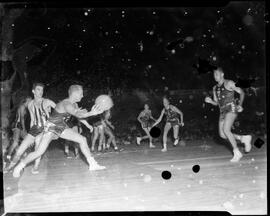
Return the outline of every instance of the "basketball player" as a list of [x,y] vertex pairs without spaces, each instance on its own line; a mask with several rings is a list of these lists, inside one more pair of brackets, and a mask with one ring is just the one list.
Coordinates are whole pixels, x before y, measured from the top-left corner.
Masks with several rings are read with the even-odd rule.
[[[6,171],[8,171],[14,167],[20,159],[24,152],[35,143],[35,147],[37,150],[39,142],[42,136],[42,131],[43,133],[45,123],[49,117],[50,111],[51,113],[51,108],[55,108],[56,104],[52,101],[48,99],[43,98],[44,86],[44,84],[40,83],[34,83],[32,88],[32,92],[35,98],[28,103],[28,108],[30,115],[31,120],[30,123],[30,129],[28,133],[17,150],[15,154]],[[36,158],[35,164],[32,170],[33,175],[34,174],[38,173],[38,168],[40,161],[41,158]]]
[[69,97],[63,100],[57,104],[53,112],[46,123],[45,130],[41,140],[37,149],[33,152],[32,152],[18,164],[15,168],[13,172],[13,177],[19,177],[21,172],[25,166],[43,155],[52,140],[60,138],[72,141],[79,144],[80,149],[83,154],[88,162],[90,171],[94,170],[98,170],[105,169],[105,167],[99,165],[91,155],[89,148],[87,144],[86,138],[68,127],[64,119],[71,117],[69,116],[72,115],[78,118],[86,118],[90,116],[96,115],[101,113],[102,109],[97,105],[93,106],[90,112],[84,109],[77,108],[76,103],[81,101],[83,94],[83,90],[82,86],[78,85],[71,85],[68,91]]
[[117,151],[118,149],[116,142],[116,140],[112,130],[114,130],[115,127],[114,127],[109,119],[111,118],[111,112],[112,111],[108,110],[104,112],[104,117],[102,122],[104,127],[104,134],[108,135],[109,137],[109,138],[106,145],[106,149],[109,149],[112,142],[114,150]]
[[[90,126],[86,120],[77,119],[76,117],[72,116],[71,115],[69,119],[66,119],[66,122],[67,126],[76,132],[80,134],[82,133],[82,129],[81,124],[82,122],[90,131],[92,134],[93,128],[91,125]],[[74,145],[72,141],[65,140],[64,149],[65,154],[67,158],[71,158],[71,156],[69,152],[69,147],[72,145],[74,148],[75,158],[78,158],[79,156],[79,146],[76,142]],[[74,105],[76,106],[77,109],[78,107],[78,105]]]
[[[164,128],[163,139],[163,149],[160,151],[165,152],[167,151],[167,135],[170,129],[173,128],[174,140],[175,138],[174,144],[172,145],[176,146],[178,144],[179,140],[178,133],[179,135],[179,126],[184,126],[183,117],[183,113],[176,107],[170,104],[169,100],[165,97],[163,97],[163,103],[164,107],[159,118],[158,119],[154,124],[153,126],[155,126],[160,123],[165,113],[166,119],[166,123]],[[179,119],[178,115],[180,115],[181,121]]]
[[[222,68],[217,68],[214,72],[214,78],[217,83],[213,88],[213,99],[209,97],[205,97],[205,102],[217,106],[219,106],[220,110],[219,125],[219,133],[220,137],[229,141],[232,146],[233,150],[233,158],[229,161],[233,162],[237,162],[241,159],[243,155],[238,149],[236,140],[242,141],[245,145],[245,151],[248,152],[251,150],[251,144],[252,136],[250,135],[240,136],[242,135],[233,134],[231,131],[232,126],[237,116],[237,113],[243,111],[242,105],[244,100],[245,92],[240,88],[235,86],[234,82],[230,80],[226,80],[224,77],[224,73]],[[234,95],[235,92],[240,94],[240,99],[237,105]]]
[[155,144],[154,146],[152,142],[152,136],[151,138],[150,131],[152,127],[153,123],[152,121],[151,123],[151,118],[155,123],[157,120],[153,118],[151,110],[149,109],[149,105],[147,104],[144,105],[144,110],[140,112],[139,117],[138,115],[137,119],[141,124],[142,129],[145,131],[146,135],[146,136],[141,137],[137,137],[137,144],[140,145],[141,141],[144,139],[148,139],[150,140],[150,144],[149,147],[151,148],[155,148]]
[[19,105],[18,109],[17,110],[15,124],[13,130],[12,128],[13,134],[13,140],[11,145],[8,150],[7,157],[8,160],[10,160],[13,152],[18,146],[20,139],[23,139],[27,134],[25,122],[27,112],[27,108],[29,103],[32,99],[31,97],[27,97],[23,99]]
[[94,118],[89,119],[89,121],[91,121],[93,125],[94,129],[92,140],[92,142],[91,151],[94,152],[95,150],[95,145],[98,138],[99,138],[99,142],[98,149],[99,152],[102,151],[102,146],[103,148],[105,144],[105,140],[104,127],[103,119],[104,111],[103,113],[99,115]]

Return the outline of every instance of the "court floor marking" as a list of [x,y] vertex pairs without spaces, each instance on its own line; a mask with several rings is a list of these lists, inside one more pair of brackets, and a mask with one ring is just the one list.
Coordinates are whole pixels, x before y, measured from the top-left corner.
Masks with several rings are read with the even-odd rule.
[[[174,160],[169,160],[159,161],[143,162],[136,162],[136,164],[141,165],[146,165],[161,164],[165,163],[182,162],[189,161],[200,160],[223,159],[230,158],[233,156],[225,155],[223,156],[215,156],[209,157],[193,158],[182,159]],[[265,155],[266,157],[266,153],[264,152],[262,153],[258,153],[248,154],[248,156],[256,156]],[[245,158],[244,156],[242,160]],[[241,164],[241,159],[240,162]]]
[[[120,149],[120,151],[114,151],[98,153],[94,153],[90,152],[94,155],[98,155],[97,156],[101,155],[112,154],[117,154],[122,153],[120,154],[127,153],[131,153],[138,152],[136,153],[148,151],[151,152],[161,152],[161,149],[163,148],[156,147],[158,148],[154,148],[138,149],[130,150],[126,150],[123,148]],[[204,146],[202,145],[198,146],[192,146],[182,147],[178,146],[174,147],[168,149],[168,153],[169,152],[176,150],[176,148],[198,148],[202,149],[205,148],[201,146]],[[213,146],[209,146],[211,147],[205,147],[207,148],[213,148]]]

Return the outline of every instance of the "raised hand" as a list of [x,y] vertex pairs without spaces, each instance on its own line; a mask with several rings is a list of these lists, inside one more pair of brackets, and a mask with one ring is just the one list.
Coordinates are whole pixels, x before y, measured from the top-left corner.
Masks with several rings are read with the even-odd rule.
[[206,103],[211,103],[212,101],[213,100],[209,97],[206,97],[205,100]]
[[102,110],[100,106],[95,104],[92,108],[91,111],[93,115],[97,115],[103,113],[104,112],[103,108]]
[[237,112],[242,112],[243,111],[243,107],[240,105],[238,105],[237,108]]

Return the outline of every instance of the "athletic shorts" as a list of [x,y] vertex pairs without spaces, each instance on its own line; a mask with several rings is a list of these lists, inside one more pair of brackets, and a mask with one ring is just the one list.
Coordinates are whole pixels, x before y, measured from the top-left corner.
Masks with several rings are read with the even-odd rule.
[[69,128],[65,121],[63,119],[63,121],[55,123],[53,123],[49,121],[47,121],[46,126],[46,130],[44,131],[48,131],[53,133],[58,137],[56,138],[60,137],[60,136],[63,132],[64,130]]
[[236,113],[236,114],[238,113],[236,108],[236,104],[232,102],[232,103],[227,104],[221,107],[220,108],[220,120],[224,120],[227,113]]
[[180,120],[177,118],[173,118],[175,119],[168,119],[166,122],[170,123],[172,127],[177,126],[175,125],[180,125]]
[[142,127],[143,128],[151,128],[154,123],[153,121],[149,120],[145,121],[142,121],[142,125],[141,123]]
[[18,128],[14,128],[12,129],[13,135],[13,139],[15,139],[15,133],[17,138],[17,135],[19,139],[22,138],[22,140],[25,136],[25,134],[24,134],[22,129]]
[[16,129],[23,130],[22,124],[19,122],[15,124],[13,129]]
[[28,133],[29,134],[33,136],[34,137],[38,136],[38,135],[44,131],[44,127],[42,125],[41,127],[36,125],[35,125],[31,127]]

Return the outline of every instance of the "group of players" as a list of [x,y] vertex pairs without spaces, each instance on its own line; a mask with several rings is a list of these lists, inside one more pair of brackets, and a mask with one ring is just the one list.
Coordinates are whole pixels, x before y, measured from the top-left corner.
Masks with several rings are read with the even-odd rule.
[[[99,104],[95,104],[90,111],[80,108],[77,103],[80,102],[83,96],[83,88],[79,85],[71,85],[68,91],[69,97],[56,104],[51,100],[43,98],[44,85],[40,82],[33,85],[32,91],[34,98],[26,98],[19,107],[13,131],[13,142],[7,152],[7,157],[10,161],[9,165],[4,169],[7,172],[13,169],[13,177],[19,177],[25,166],[34,161],[35,161],[32,171],[33,174],[38,173],[38,169],[41,158],[51,141],[59,138],[72,142],[75,149],[75,154],[77,158],[79,154],[79,149],[86,159],[89,166],[89,170],[100,170],[106,167],[98,164],[91,154],[85,137],[80,134],[82,130],[81,124],[83,124],[89,129],[92,134],[92,142],[91,151],[95,151],[95,145],[98,138],[99,138],[98,152],[102,149],[109,149],[112,142],[114,150],[118,149],[113,131],[114,127],[110,121],[112,104],[106,109]],[[244,100],[244,93],[242,89],[236,86],[233,81],[225,79],[222,68],[217,68],[214,72],[214,78],[217,83],[213,88],[213,99],[209,97],[205,97],[205,102],[220,107],[219,130],[219,134],[221,138],[228,140],[233,149],[233,157],[230,162],[238,162],[243,156],[237,145],[237,140],[244,143],[246,153],[251,150],[252,135],[240,135],[231,133],[231,129],[238,113],[243,111],[242,105]],[[170,129],[173,128],[174,141],[173,145],[179,144],[179,127],[184,126],[183,115],[182,111],[175,106],[171,105],[167,97],[163,97],[163,103],[164,107],[158,119],[153,118],[149,105],[145,103],[144,110],[138,115],[138,120],[141,124],[142,129],[145,131],[146,135],[142,137],[137,137],[137,143],[139,146],[143,139],[149,139],[149,148],[155,148],[150,133],[151,128],[159,124],[165,115],[166,119],[163,135],[163,145],[162,152],[167,152],[167,136]],[[27,107],[30,114],[30,129],[27,134],[24,119]],[[69,144],[65,141],[65,154],[70,158],[69,149]],[[21,159],[29,147],[34,145],[34,150]],[[235,92],[240,95],[240,99],[237,104],[234,96]],[[18,146],[21,136],[24,140]],[[11,155],[16,148],[16,151],[11,160]],[[106,142],[105,135],[110,136]]]
[[[243,90],[235,85],[235,84],[232,80],[228,80],[224,78],[224,70],[220,67],[213,71],[214,73],[214,78],[217,83],[213,88],[213,99],[209,97],[205,97],[205,102],[211,104],[215,106],[219,106],[220,111],[219,124],[219,134],[222,139],[228,140],[232,147],[233,153],[233,158],[229,161],[234,162],[238,162],[243,156],[237,145],[237,140],[245,145],[245,153],[250,152],[252,147],[251,143],[252,139],[252,136],[248,134],[242,135],[236,134],[231,131],[234,122],[238,114],[243,111],[242,105],[244,101],[245,94]],[[145,131],[146,135],[142,137],[137,137],[137,144],[140,145],[141,140],[145,139],[149,139],[150,143],[149,147],[154,149],[155,145],[154,146],[152,142],[152,138],[150,134],[150,130],[155,126],[160,123],[164,115],[166,116],[166,122],[164,127],[163,138],[163,145],[162,152],[167,152],[167,136],[170,129],[173,128],[173,135],[175,140],[173,144],[175,147],[179,142],[179,127],[184,125],[183,117],[183,113],[176,107],[170,104],[169,99],[163,96],[163,103],[164,107],[158,119],[153,118],[150,110],[148,104],[145,104],[144,110],[138,115],[138,120],[141,124],[142,129]],[[235,97],[235,93],[239,93],[241,99],[237,102]]]

